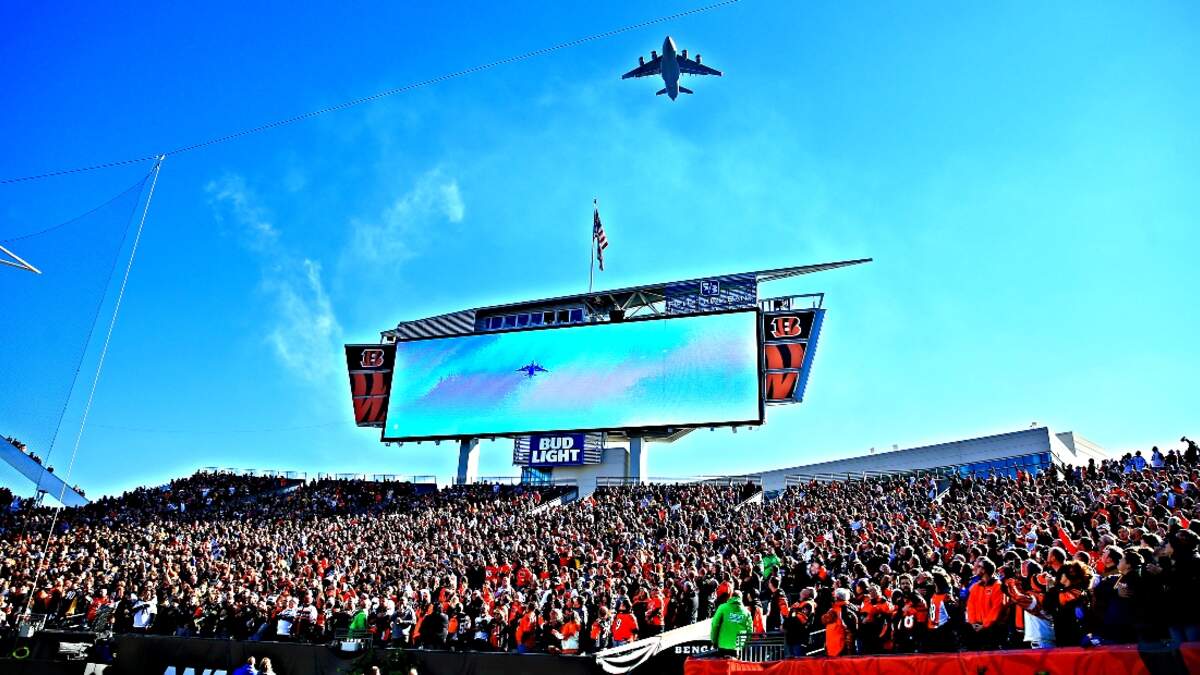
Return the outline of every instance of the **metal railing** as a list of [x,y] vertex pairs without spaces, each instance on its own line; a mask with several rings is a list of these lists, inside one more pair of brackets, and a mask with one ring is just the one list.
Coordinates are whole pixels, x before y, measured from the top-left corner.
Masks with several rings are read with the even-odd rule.
[[35,613],[22,613],[17,617],[16,624],[18,637],[27,638],[32,636],[43,629],[50,617],[50,615]]
[[613,487],[649,484],[677,485],[682,484],[702,484],[722,486],[740,486],[748,483],[761,487],[762,483],[762,476],[705,476],[683,477],[649,477],[645,479],[617,476],[597,477],[596,482],[597,487]]
[[779,661],[788,657],[788,651],[783,632],[772,631],[766,633],[750,635],[739,651],[739,660],[749,662],[757,662]]
[[576,478],[532,478],[520,476],[485,476],[467,480],[461,480],[457,477],[453,477],[446,482],[450,485],[506,485],[511,486],[522,485],[532,487],[575,487],[579,484]]
[[824,635],[827,630],[823,628],[810,632],[806,653],[807,656],[823,656],[825,653],[825,640]]
[[461,479],[457,476],[452,479],[451,484],[456,485],[485,484],[516,485],[522,484],[519,476],[506,476],[498,477],[494,476],[486,477],[477,477],[473,479]]
[[[1045,462],[1032,455],[1014,455],[957,464],[915,469],[879,470],[864,470],[848,472],[823,472],[794,474],[785,477],[785,485],[790,486],[813,482],[843,482],[881,478],[940,478],[963,477],[971,475],[986,477],[994,473],[1006,473],[1011,470],[1021,470],[1033,473],[1047,468]],[[983,470],[970,468],[982,464],[988,464],[993,466]]]
[[319,472],[316,475],[316,480],[357,480],[366,482],[387,483],[393,482],[418,484],[437,483],[436,475],[415,475],[352,473],[341,472],[343,473]]
[[748,483],[757,486],[761,487],[763,480],[761,476],[728,476],[706,477],[699,477],[698,482],[709,484],[729,486],[737,486],[744,485]]
[[759,300],[759,305],[762,311],[781,311],[811,309],[820,309],[823,305],[824,293],[803,294],[784,296]]
[[202,471],[210,473],[231,475],[286,478],[287,479],[307,479],[308,473],[303,471],[268,469],[253,469],[225,467],[204,467]]
[[[400,482],[423,483],[437,483],[437,477],[433,475],[406,475],[386,473],[346,472],[318,472],[312,475],[314,480],[334,479],[339,480],[358,480],[370,482]],[[274,477],[292,480],[309,481],[309,473],[304,471],[223,467],[210,466],[200,469],[204,472],[216,474],[244,476]]]
[[[450,485],[473,484],[528,485],[578,486],[578,479],[568,478],[529,479],[518,476],[482,476],[464,482],[453,476],[442,481],[435,475],[429,474],[407,475],[384,473],[350,472],[317,472],[311,475],[304,471],[209,466],[200,469],[208,473],[243,476],[272,477],[308,482],[312,480],[345,480],[371,482],[404,482],[418,484],[443,484]],[[654,476],[644,479],[640,479],[612,476],[597,478],[597,486],[616,486],[646,484],[703,484],[723,486],[740,486],[748,483],[761,487],[763,480],[761,475],[739,476],[711,476],[701,475],[686,477],[666,477]],[[789,481],[796,477],[788,477]]]

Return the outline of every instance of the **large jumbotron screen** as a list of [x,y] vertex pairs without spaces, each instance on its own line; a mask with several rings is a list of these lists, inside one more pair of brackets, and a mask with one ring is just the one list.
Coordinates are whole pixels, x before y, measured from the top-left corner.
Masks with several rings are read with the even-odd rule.
[[383,438],[396,441],[513,435],[542,432],[635,429],[763,423],[757,310],[735,312],[479,334],[399,342]]

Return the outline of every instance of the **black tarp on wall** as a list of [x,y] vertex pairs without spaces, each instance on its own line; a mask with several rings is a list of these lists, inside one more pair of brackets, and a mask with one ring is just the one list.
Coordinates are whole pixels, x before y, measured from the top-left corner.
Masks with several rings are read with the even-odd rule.
[[0,673],[7,675],[84,675],[89,664],[82,662],[67,662],[28,658],[24,659],[0,658]]
[[270,658],[275,671],[281,675],[316,675],[361,673],[367,665],[378,664],[386,672],[385,664],[392,664],[393,671],[407,675],[408,667],[415,666],[422,675],[496,675],[518,673],[534,675],[597,675],[600,671],[593,658],[503,653],[472,653],[395,650],[378,650],[366,653],[347,653],[322,645],[294,644],[270,642],[239,642],[228,640],[125,635],[117,638],[113,675],[162,675],[172,668],[181,675],[185,668],[192,668],[199,675],[206,669],[231,671],[245,662],[247,657]]

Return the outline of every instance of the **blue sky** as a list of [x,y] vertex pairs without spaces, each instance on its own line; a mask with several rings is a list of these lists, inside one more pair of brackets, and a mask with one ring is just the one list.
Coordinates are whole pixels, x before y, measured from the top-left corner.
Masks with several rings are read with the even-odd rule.
[[[765,295],[825,291],[829,310],[804,405],[770,410],[767,426],[749,433],[700,432],[650,456],[654,475],[741,472],[1048,423],[1121,451],[1199,433],[1195,255],[1200,248],[1200,136],[1197,132],[1200,7],[1184,2],[817,4],[746,0],[736,5],[441,84],[166,160],[72,479],[96,494],[163,480],[205,466],[449,475],[457,459],[446,447],[384,448],[374,432],[353,428],[341,343],[369,341],[398,321],[463,308],[585,290],[592,198],[598,197],[611,244],[598,286],[607,287],[866,256],[876,263],[767,285]],[[688,3],[544,3],[312,6],[278,3],[0,8],[0,81],[3,85],[1,177],[138,156],[693,6]],[[149,167],[133,166],[0,187],[0,240],[89,210],[139,179]],[[689,81],[695,96],[654,97],[658,82],[618,79],[667,34],[727,75]],[[29,311],[9,273],[0,277],[0,305],[30,328],[82,325],[78,312]],[[41,266],[78,272],[81,286],[93,244],[67,239]],[[0,432],[41,439],[47,415],[13,420],[0,407]],[[485,446],[482,473],[511,474],[509,447]],[[57,406],[50,383],[11,383],[25,398]],[[43,357],[33,349],[8,349],[10,363]],[[63,428],[73,431],[81,408],[77,390]],[[52,463],[65,466],[71,445],[60,438]]]

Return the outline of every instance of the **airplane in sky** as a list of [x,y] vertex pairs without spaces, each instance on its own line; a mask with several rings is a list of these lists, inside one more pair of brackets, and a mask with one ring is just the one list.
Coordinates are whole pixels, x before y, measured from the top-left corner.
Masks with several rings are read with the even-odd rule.
[[541,366],[534,361],[529,364],[516,370],[525,374],[527,378],[533,378],[540,372],[549,372],[548,370]]
[[652,49],[649,63],[639,55],[639,66],[623,75],[621,79],[637,78],[658,75],[662,77],[665,87],[657,92],[657,95],[667,94],[672,100],[676,99],[679,93],[694,94],[692,90],[679,85],[679,79],[682,74],[695,75],[709,75],[722,76],[722,72],[701,64],[701,54],[696,54],[695,59],[689,59],[687,50],[677,53],[675,43],[672,37],[668,36],[664,39],[662,56]]

